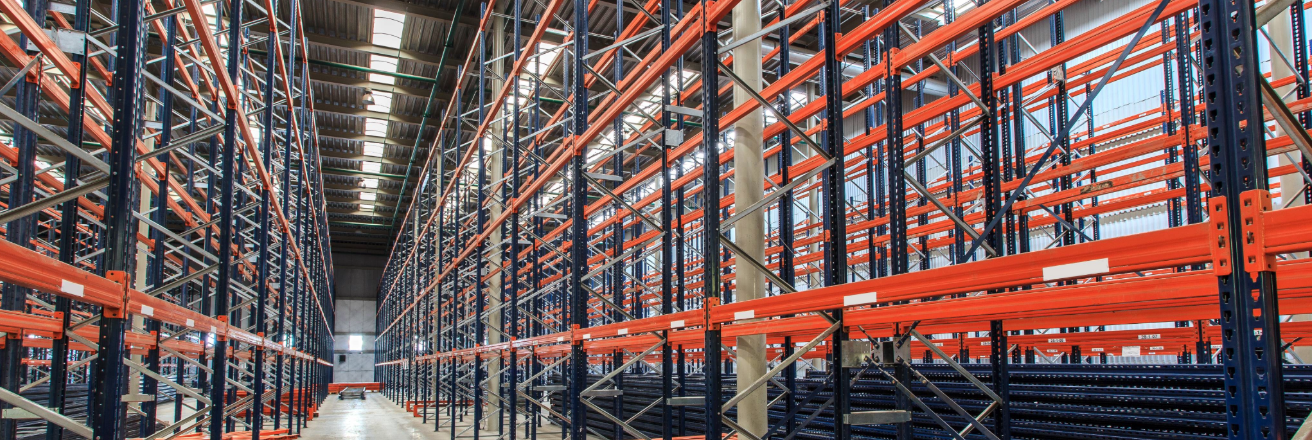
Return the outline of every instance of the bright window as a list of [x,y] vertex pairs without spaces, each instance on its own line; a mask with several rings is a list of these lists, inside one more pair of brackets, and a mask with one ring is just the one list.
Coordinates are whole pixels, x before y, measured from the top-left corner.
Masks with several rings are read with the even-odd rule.
[[362,335],[357,334],[353,334],[349,336],[348,343],[348,351],[363,351],[363,339]]
[[364,161],[362,164],[362,170],[366,172],[377,173],[381,172],[381,163],[376,162]]
[[378,157],[382,157],[384,153],[384,146],[382,143],[372,142],[364,142],[363,149],[363,153],[365,156]]
[[386,120],[374,118],[365,118],[365,136],[386,137],[387,135],[388,121]]
[[374,205],[370,204],[364,205],[366,204],[362,204],[361,206],[360,204],[360,209],[364,211],[373,211],[375,207]]
[[[370,68],[372,69],[390,72],[396,72],[398,60],[396,58],[370,54]],[[395,84],[395,77],[393,76],[375,73],[369,73],[369,80],[372,82],[386,84]]]
[[384,113],[390,113],[391,106],[393,99],[393,93],[385,91],[374,90],[370,92],[373,97],[374,104],[366,104],[366,110]]
[[361,192],[359,195],[361,200],[372,201],[376,200],[377,194],[372,192]]
[[400,36],[404,27],[405,19],[405,15],[398,13],[376,9],[374,9],[372,42],[376,45],[387,47],[394,49],[399,49],[401,41]]
[[378,188],[379,179],[373,178],[366,178],[362,180],[362,186],[365,188]]

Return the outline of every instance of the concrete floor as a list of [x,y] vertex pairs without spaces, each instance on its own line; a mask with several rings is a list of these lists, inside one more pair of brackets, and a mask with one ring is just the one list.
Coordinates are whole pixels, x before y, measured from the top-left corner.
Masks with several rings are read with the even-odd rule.
[[[377,393],[368,393],[366,400],[340,400],[331,395],[320,408],[318,417],[311,421],[300,437],[306,440],[363,440],[370,439],[393,440],[451,440],[451,426],[443,426],[441,431],[435,431],[432,419],[426,424],[421,423],[422,419],[412,415],[403,408]],[[538,429],[537,440],[561,440],[560,426],[546,425]],[[458,422],[456,428],[457,440],[469,440],[474,438],[470,426],[472,415],[465,415],[465,422]],[[481,439],[496,439],[495,429],[491,432],[482,432]],[[528,439],[521,426],[517,438]]]

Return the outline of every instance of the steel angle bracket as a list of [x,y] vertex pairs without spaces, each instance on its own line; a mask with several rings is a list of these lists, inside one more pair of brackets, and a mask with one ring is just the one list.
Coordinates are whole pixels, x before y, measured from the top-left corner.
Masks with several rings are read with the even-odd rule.
[[1272,199],[1268,190],[1251,190],[1242,193],[1241,198],[1240,216],[1242,221],[1241,228],[1243,235],[1243,253],[1245,260],[1245,271],[1255,278],[1259,272],[1274,272],[1276,259],[1275,254],[1266,252],[1264,232],[1264,213],[1272,209]]
[[1211,252],[1213,271],[1216,276],[1227,276],[1231,274],[1233,269],[1230,259],[1230,253],[1227,248],[1230,242],[1230,231],[1227,219],[1228,206],[1225,196],[1216,196],[1208,198],[1209,220],[1211,226],[1209,247]]

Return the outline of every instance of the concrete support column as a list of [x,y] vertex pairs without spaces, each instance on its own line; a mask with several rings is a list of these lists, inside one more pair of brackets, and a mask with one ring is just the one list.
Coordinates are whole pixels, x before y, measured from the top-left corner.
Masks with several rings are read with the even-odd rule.
[[[735,206],[741,209],[756,203],[764,198],[763,113],[759,108],[734,124]],[[745,387],[764,375],[767,370],[765,354],[766,335],[750,335],[737,337],[738,388]],[[734,223],[734,241],[748,257],[764,262],[765,224],[763,211],[758,211]],[[767,391],[763,386],[743,400],[737,407],[737,421],[744,429],[757,436],[763,436],[768,428]],[[733,49],[733,72],[756,90],[762,89],[761,43],[758,39]],[[762,18],[760,0],[742,0],[732,10],[733,36],[735,40],[743,39],[760,30]],[[743,301],[765,297],[765,276],[749,264],[741,263],[734,266],[737,274],[734,301]],[[734,87],[734,105],[740,105],[753,100],[751,94],[739,87]]]
[[[489,430],[497,428],[499,419],[504,416],[497,411],[499,407],[501,386],[500,379],[501,372],[500,359],[489,359],[486,364],[489,380],[485,400],[484,414],[498,416],[488,418],[483,428]],[[499,17],[492,17],[491,30],[488,34],[491,51],[489,59],[498,57],[506,53],[505,41],[506,19]],[[483,148],[491,148],[487,157],[490,182],[500,181],[504,174],[502,145],[495,141],[484,141]],[[489,310],[498,310],[504,296],[500,273],[488,281],[486,304]],[[499,311],[485,315],[488,344],[496,344],[502,342],[502,324],[501,315]],[[504,60],[491,63],[490,69],[493,74],[488,76],[488,83],[493,97],[501,89],[505,75]],[[503,266],[503,254],[497,250],[491,250],[488,260],[487,274]],[[489,126],[485,139],[502,139],[504,127],[502,122],[495,122]],[[489,219],[499,218],[503,210],[499,203],[488,203]],[[499,247],[504,237],[500,228],[496,228],[487,241]],[[488,195],[489,200],[499,197],[500,189]]]

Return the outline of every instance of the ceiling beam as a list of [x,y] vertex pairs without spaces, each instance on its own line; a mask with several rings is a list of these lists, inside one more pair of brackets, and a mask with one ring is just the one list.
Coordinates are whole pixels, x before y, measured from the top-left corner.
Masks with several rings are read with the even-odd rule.
[[340,131],[320,126],[319,131],[319,135],[324,136],[361,141],[385,143],[389,144],[411,146],[415,145],[416,139],[412,137],[408,138],[388,138],[366,135],[362,133],[357,133]]
[[[441,64],[441,56],[419,51],[395,49],[376,45],[372,43],[345,39],[314,33],[308,33],[307,37],[311,43],[345,50],[349,50],[390,57],[404,59],[436,66]],[[462,64],[464,60],[459,60],[454,57],[448,57],[445,63],[449,68]]]
[[[413,87],[398,84],[394,85],[383,84],[370,81],[366,78],[359,78],[335,74],[330,72],[335,68],[323,66],[318,66],[318,69],[311,69],[311,80],[316,81],[363,88],[378,89],[383,89],[392,88],[393,94],[403,94],[412,96],[421,99],[426,99],[431,91],[429,88]],[[443,94],[439,91],[439,98]]]
[[[376,9],[380,9],[401,13],[415,17],[445,23],[452,23],[454,19],[454,11],[443,8],[437,8],[409,3],[398,0],[331,0],[341,3]],[[464,14],[459,21],[460,26],[478,27],[479,17],[475,14]]]
[[381,112],[368,110],[364,108],[354,108],[346,106],[315,100],[315,111],[348,115],[387,120],[394,122],[405,123],[416,125],[421,123],[422,118],[418,116]]

